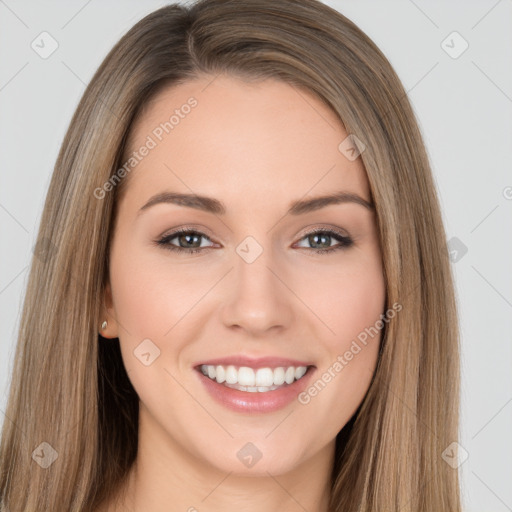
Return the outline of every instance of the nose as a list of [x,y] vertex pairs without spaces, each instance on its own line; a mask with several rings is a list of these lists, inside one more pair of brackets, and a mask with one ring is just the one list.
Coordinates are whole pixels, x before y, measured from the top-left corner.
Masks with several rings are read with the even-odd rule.
[[233,271],[229,273],[226,297],[221,314],[222,321],[226,327],[244,330],[251,337],[263,336],[271,331],[285,330],[291,326],[295,320],[294,313],[297,307],[296,300],[290,288],[294,286],[286,281],[291,279],[284,268],[278,267],[269,250],[263,250],[262,254],[254,261],[249,263],[235,252],[233,261],[234,265]]

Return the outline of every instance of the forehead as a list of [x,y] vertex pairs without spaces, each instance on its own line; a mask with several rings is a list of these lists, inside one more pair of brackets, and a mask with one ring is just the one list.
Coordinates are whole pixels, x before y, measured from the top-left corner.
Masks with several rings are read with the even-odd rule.
[[342,189],[358,193],[369,200],[368,182],[361,159],[350,160],[339,150],[339,145],[348,135],[336,114],[310,91],[276,80],[270,79],[258,82],[245,82],[233,76],[202,77],[162,90],[146,105],[132,127],[128,148],[128,156],[144,146],[151,146],[131,173],[128,194],[142,197],[165,189],[200,193],[230,200],[260,201],[271,197],[275,201],[302,197],[310,192],[314,194]]

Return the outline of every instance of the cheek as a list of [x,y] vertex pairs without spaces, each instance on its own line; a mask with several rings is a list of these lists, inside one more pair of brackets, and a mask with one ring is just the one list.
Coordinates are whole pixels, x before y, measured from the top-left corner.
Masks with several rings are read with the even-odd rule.
[[337,298],[331,306],[334,321],[333,329],[336,333],[337,343],[341,349],[345,346],[346,342],[356,338],[366,329],[374,325],[384,311],[385,301],[385,287],[382,273],[369,271],[364,273],[359,273],[348,276],[342,281],[337,292],[333,291],[333,296]]
[[303,272],[301,277],[296,281],[298,292],[311,311],[320,321],[318,325],[323,327],[318,334],[328,352],[344,350],[349,346],[351,341],[367,328],[374,325],[384,311],[385,303],[385,283],[381,264],[377,252],[374,257],[363,257],[358,253],[354,253],[344,258],[340,258],[339,264],[327,266],[318,265],[313,272]]
[[[306,279],[302,279],[301,291],[303,295],[309,290],[309,307],[321,321],[318,325],[322,327],[317,333],[321,344],[320,357],[316,379],[312,381],[312,386],[298,402],[311,405],[322,420],[329,423],[335,433],[337,428],[341,428],[355,411],[366,393],[376,366],[382,331],[381,315],[385,313],[385,282],[379,254],[376,250],[371,257],[362,257],[358,252],[342,260],[338,266],[329,268],[321,267]],[[336,419],[323,416],[329,411],[338,411]]]
[[113,252],[110,278],[112,285],[115,312],[121,325],[120,334],[135,339],[152,338],[161,339],[173,326],[191,307],[201,292],[202,288],[207,289],[208,282],[203,286],[189,273],[178,266],[170,264],[162,257],[157,260],[148,257],[143,250],[135,247],[122,255]]
[[[173,371],[170,361],[174,360],[186,344],[187,334],[183,329],[187,322],[180,322],[181,318],[189,319],[191,307],[197,300],[190,278],[177,267],[173,267],[162,257],[158,262],[148,256],[148,250],[133,246],[123,251],[114,248],[111,258],[110,278],[123,362],[130,379],[142,401],[154,408],[160,407],[169,411],[166,398],[177,387],[172,385],[172,377],[163,370]],[[173,397],[179,399],[179,388]],[[161,392],[155,390],[166,390]]]
[[154,287],[155,276],[148,265],[138,264],[136,254],[132,254],[122,259],[113,258],[110,277],[112,285],[113,301],[116,317],[119,324],[119,336],[124,337],[128,336],[136,339],[150,337],[163,329],[159,324],[158,317],[161,323],[163,317],[159,316],[158,305],[168,298],[161,296]]
[[[324,276],[323,280],[326,284],[323,288],[325,299],[321,300],[319,294],[315,294],[316,299],[315,306],[317,315],[329,326],[330,330],[325,327],[322,337],[323,356],[315,378],[311,384],[299,398],[299,402],[315,412],[311,414],[322,424],[328,425],[324,434],[327,438],[336,434],[347,422],[359,406],[367,391],[373,375],[377,361],[383,323],[380,318],[385,312],[385,283],[380,261],[375,252],[375,257],[357,262],[357,258],[344,265],[340,265],[336,271]],[[315,280],[322,276],[316,274]]]

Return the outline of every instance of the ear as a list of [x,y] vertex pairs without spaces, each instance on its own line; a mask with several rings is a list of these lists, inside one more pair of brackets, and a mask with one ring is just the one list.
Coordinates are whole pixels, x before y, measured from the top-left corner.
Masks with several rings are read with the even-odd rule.
[[[107,282],[103,292],[102,299],[103,302],[100,315],[99,334],[105,338],[118,338],[118,326],[114,309],[110,282]],[[107,325],[106,329],[102,329],[101,326],[106,319]]]

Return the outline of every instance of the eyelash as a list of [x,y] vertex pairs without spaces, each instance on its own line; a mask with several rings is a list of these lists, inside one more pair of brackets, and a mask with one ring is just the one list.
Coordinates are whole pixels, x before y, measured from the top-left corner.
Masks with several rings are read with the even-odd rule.
[[[180,228],[164,236],[160,239],[156,241],[156,245],[170,251],[174,251],[177,253],[197,253],[211,248],[212,247],[189,248],[184,248],[170,244],[169,242],[181,234],[191,234],[198,235],[211,241],[210,238],[203,233],[192,229]],[[323,234],[332,237],[341,243],[327,249],[303,248],[317,253],[320,255],[324,255],[335,251],[349,248],[353,243],[353,241],[350,237],[344,236],[337,232],[331,230],[321,229],[317,229],[305,234],[300,240],[312,235],[319,234]]]

